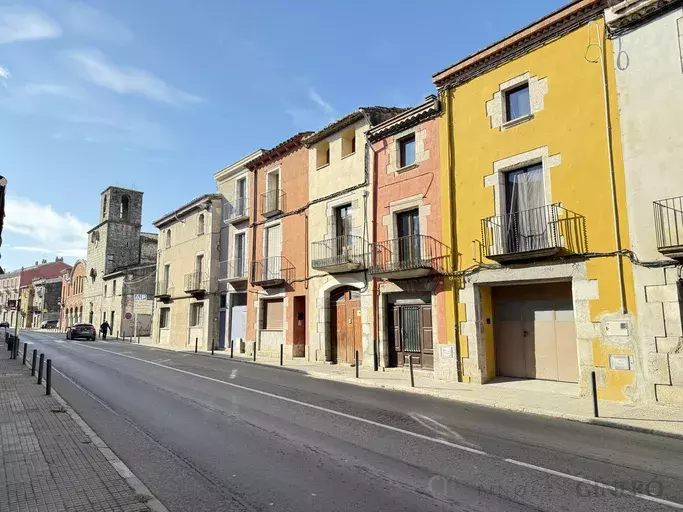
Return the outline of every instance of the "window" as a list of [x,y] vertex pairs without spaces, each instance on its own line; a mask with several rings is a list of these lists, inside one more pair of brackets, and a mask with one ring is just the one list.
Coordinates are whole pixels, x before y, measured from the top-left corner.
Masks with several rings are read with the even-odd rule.
[[268,173],[266,186],[267,192],[265,210],[265,212],[274,212],[281,209],[280,198],[280,171],[276,170]]
[[398,257],[400,262],[411,263],[421,259],[421,244],[419,224],[419,209],[414,209],[408,211],[402,212],[396,215],[398,237]]
[[356,152],[356,143],[355,130],[351,129],[343,133],[341,138],[342,144],[342,158],[343,158],[352,154]]
[[401,168],[411,165],[415,162],[416,154],[416,148],[415,135],[413,134],[403,138],[398,141],[399,147],[399,163]]
[[262,330],[282,330],[283,326],[283,299],[277,299],[273,300],[267,300],[262,302]]
[[234,207],[236,216],[242,216],[246,214],[247,196],[247,190],[246,186],[247,184],[246,177],[236,180],[235,185],[235,190]]
[[170,324],[170,308],[166,307],[164,308],[160,308],[159,325],[160,328],[168,328]]
[[202,255],[198,255],[196,256],[195,267],[195,272],[198,276],[199,275],[203,272],[203,260],[204,256]]
[[107,289],[108,287],[105,283],[104,288],[104,295],[106,298],[107,294]]
[[103,202],[102,217],[103,219],[106,218],[107,213],[107,198],[105,195],[103,198]]
[[529,90],[529,83],[524,83],[524,84],[506,91],[505,92],[505,121],[508,122],[524,117],[529,116],[531,112]]
[[347,247],[352,245],[351,232],[352,234],[352,209],[351,205],[345,205],[335,209],[335,220],[336,240],[337,242],[335,247],[337,256],[342,255],[344,251],[348,251]]
[[201,326],[203,317],[203,303],[193,303],[190,307],[190,327]]
[[246,275],[246,257],[245,233],[239,233],[235,235],[234,242],[234,263],[235,277],[242,277]]
[[330,146],[329,142],[321,142],[316,149],[316,167],[320,168],[329,164],[330,162]]
[[113,281],[112,284],[112,295],[115,296],[116,294],[117,281]]
[[203,213],[198,215],[197,220],[197,235],[203,235],[205,232],[205,218]]
[[168,248],[171,246],[171,231],[169,228],[166,232],[165,243],[165,247]]
[[123,220],[129,220],[129,198],[127,195],[123,195],[121,199],[120,212],[120,218]]

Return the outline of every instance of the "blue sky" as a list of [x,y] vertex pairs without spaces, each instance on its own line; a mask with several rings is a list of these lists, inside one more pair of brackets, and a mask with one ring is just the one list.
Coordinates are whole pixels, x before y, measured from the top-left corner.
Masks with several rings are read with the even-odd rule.
[[62,254],[68,262],[85,255],[86,230],[98,220],[99,193],[111,184],[145,191],[143,228],[153,232],[152,221],[197,195],[215,190],[212,173],[258,148],[270,148],[300,130],[314,130],[362,105],[410,106],[434,92],[431,74],[566,3],[562,0],[504,0],[413,2],[347,0],[342,3],[313,1],[139,0],[92,0],[85,2],[62,0],[0,0],[0,173],[8,179],[8,204],[0,265],[8,270]]

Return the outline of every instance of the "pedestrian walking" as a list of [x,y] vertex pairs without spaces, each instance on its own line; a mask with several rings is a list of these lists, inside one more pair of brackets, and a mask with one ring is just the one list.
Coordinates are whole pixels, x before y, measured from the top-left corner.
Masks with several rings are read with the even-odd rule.
[[111,333],[111,327],[107,321],[106,319],[102,324],[101,323],[100,329],[102,340],[106,340],[107,334],[107,332]]

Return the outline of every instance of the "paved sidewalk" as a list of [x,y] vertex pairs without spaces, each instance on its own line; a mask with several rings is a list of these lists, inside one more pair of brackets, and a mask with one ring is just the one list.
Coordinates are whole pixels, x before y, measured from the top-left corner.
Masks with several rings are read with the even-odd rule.
[[[3,344],[0,353],[0,510],[4,512],[66,512],[115,511],[137,512],[166,509],[148,494],[141,482],[137,493],[131,486],[131,480],[139,482],[103,443],[64,402],[58,395],[45,396],[45,387],[37,385],[37,379],[30,376],[30,367],[21,365],[21,352],[16,360],[10,360]],[[119,463],[119,471],[128,474],[126,479],[113,467]]]
[[[683,438],[683,409],[658,405],[642,405],[605,401],[599,401],[600,418],[593,418],[593,406],[591,397],[579,397],[577,385],[528,380],[501,379],[485,385],[475,385],[441,381],[433,378],[433,372],[415,370],[415,388],[411,388],[408,369],[389,368],[375,372],[370,368],[360,367],[359,378],[355,379],[355,368],[345,365],[332,365],[298,359],[284,361],[284,368],[318,378],[348,382],[357,385],[404,391],[509,410],[572,420]],[[148,338],[141,338],[141,344],[161,349],[189,353],[194,349],[181,349],[155,344]],[[279,359],[265,357],[257,354],[257,364],[279,366]],[[234,352],[234,359],[253,364],[251,355]],[[229,351],[215,351],[215,357],[229,358]],[[200,355],[211,357],[210,352],[200,351]]]

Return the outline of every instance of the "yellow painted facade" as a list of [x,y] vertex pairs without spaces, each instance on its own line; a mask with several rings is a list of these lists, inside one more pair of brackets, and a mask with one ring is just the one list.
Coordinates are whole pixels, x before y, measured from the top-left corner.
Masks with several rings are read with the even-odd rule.
[[[585,217],[587,251],[595,256],[579,258],[580,265],[584,265],[586,285],[593,292],[586,297],[589,318],[577,319],[577,328],[587,340],[578,349],[581,393],[589,392],[590,372],[594,367],[598,375],[600,398],[616,400],[633,399],[636,394],[636,370],[609,370],[608,355],[625,354],[637,358],[632,270],[630,261],[623,257],[623,285],[618,276],[616,248],[606,125],[606,113],[601,63],[589,63],[584,57],[590,36],[588,23],[578,28],[549,41],[527,53],[441,92],[444,112],[441,118],[442,200],[444,205],[443,240],[451,240],[457,271],[463,271],[481,264],[498,265],[482,256],[482,219],[497,215],[494,187],[490,185],[496,163],[530,152],[543,150],[553,163],[546,186],[550,201]],[[489,106],[506,84],[525,75],[543,84],[532,115],[527,120],[511,125],[495,126]],[[445,291],[450,298],[446,314],[448,325],[457,327],[448,331],[449,339],[457,337],[462,381],[476,380],[471,371],[472,331],[466,324],[475,321],[472,309],[463,298],[470,275],[451,279]],[[614,73],[609,59],[607,71],[611,118],[616,197],[621,248],[629,249],[624,176]],[[483,383],[495,376],[493,328],[477,319],[481,350],[486,352],[477,359],[485,367],[480,378]],[[613,318],[628,321],[631,335],[617,339],[605,335],[605,321]],[[476,294],[482,317],[493,318],[491,287],[482,286]],[[626,315],[621,313],[620,287],[625,290]],[[525,266],[556,264],[552,260],[543,262],[524,262]],[[612,55],[611,41],[606,41],[605,55]],[[573,283],[575,305],[579,287]],[[478,268],[474,274],[494,271]],[[602,34],[604,27],[600,18],[597,22]],[[595,41],[595,21],[590,29]],[[542,281],[545,269],[537,274]]]

